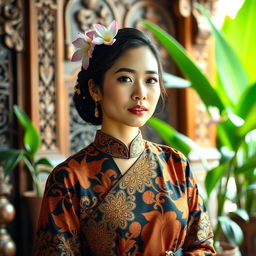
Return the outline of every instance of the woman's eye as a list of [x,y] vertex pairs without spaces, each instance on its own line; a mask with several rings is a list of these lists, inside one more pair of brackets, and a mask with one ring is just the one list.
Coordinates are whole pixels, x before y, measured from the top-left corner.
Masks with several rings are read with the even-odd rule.
[[154,84],[154,83],[158,83],[158,79],[156,78],[149,78],[148,80],[147,78],[147,83]]
[[123,77],[119,77],[118,80],[118,81],[126,83],[128,82],[132,82],[131,78],[130,77],[122,76]]

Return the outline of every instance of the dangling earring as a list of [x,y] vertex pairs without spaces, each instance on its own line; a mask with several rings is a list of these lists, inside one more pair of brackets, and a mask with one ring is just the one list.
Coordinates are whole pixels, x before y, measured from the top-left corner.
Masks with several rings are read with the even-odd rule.
[[94,114],[97,119],[99,116],[98,102],[96,100],[95,102],[95,107]]

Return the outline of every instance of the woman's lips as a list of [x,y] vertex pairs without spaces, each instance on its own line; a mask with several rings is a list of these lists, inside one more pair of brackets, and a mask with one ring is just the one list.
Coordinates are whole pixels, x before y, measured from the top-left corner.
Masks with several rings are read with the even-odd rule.
[[146,107],[139,105],[137,105],[133,107],[128,109],[128,111],[132,113],[132,114],[139,115],[143,115],[148,109]]

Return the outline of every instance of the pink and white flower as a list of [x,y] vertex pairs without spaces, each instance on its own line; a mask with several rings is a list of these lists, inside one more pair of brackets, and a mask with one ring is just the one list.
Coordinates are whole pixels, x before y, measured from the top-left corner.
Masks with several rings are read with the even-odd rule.
[[83,69],[87,69],[89,65],[89,59],[90,57],[91,59],[94,48],[94,44],[92,42],[95,36],[95,32],[91,30],[86,30],[84,34],[78,32],[79,36],[76,40],[75,39],[72,43],[78,50],[74,52],[73,57],[72,55],[71,61],[75,62],[78,61],[82,60],[82,65]]
[[94,26],[97,36],[96,35],[92,41],[92,43],[97,45],[102,44],[111,45],[117,40],[113,38],[116,36],[116,35],[118,31],[118,25],[116,21],[114,20],[107,28],[104,26],[99,24],[95,24]]

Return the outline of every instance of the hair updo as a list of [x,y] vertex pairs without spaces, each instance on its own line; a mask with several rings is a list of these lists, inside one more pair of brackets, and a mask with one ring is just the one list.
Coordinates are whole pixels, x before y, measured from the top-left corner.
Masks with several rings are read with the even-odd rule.
[[95,117],[94,113],[95,107],[95,103],[89,92],[88,80],[93,79],[95,84],[100,88],[101,92],[103,92],[103,86],[104,76],[107,70],[111,68],[115,61],[128,49],[143,46],[148,46],[156,58],[158,64],[159,74],[159,79],[161,91],[161,100],[164,101],[164,97],[165,91],[162,80],[162,67],[157,49],[155,47],[151,42],[148,36],[142,32],[134,28],[124,28],[119,30],[116,36],[115,35],[116,40],[113,45],[95,45],[92,57],[89,61],[89,66],[87,70],[85,70],[82,68],[78,75],[76,87],[76,91],[73,97],[74,104],[79,114],[83,120],[94,125],[98,125],[102,124],[102,113],[100,105],[98,104],[99,113],[99,117]]

